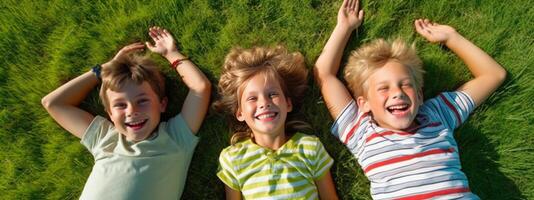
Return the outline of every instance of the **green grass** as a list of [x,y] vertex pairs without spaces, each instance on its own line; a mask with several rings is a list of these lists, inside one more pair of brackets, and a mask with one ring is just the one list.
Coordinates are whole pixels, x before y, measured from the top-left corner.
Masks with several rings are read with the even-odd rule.
[[[310,69],[321,51],[335,24],[337,10],[342,1],[327,0],[275,1],[244,0],[226,1],[209,0],[175,1],[105,1],[83,2],[63,0],[49,1],[27,1],[3,0],[0,5],[0,98],[0,199],[77,199],[94,162],[92,157],[76,138],[57,125],[40,105],[40,98],[67,81],[88,70],[93,64],[107,61],[123,45],[139,40],[147,41],[147,28],[155,24],[168,28],[177,39],[181,50],[191,58],[214,83],[218,80],[223,60],[231,47],[241,46],[285,44],[290,50],[303,52]],[[415,33],[411,23],[415,18],[426,17],[452,26],[495,58],[509,73],[506,82],[486,103],[482,105],[456,133],[461,152],[462,165],[469,179],[472,190],[484,199],[534,199],[534,138],[531,133],[534,128],[534,74],[532,68],[534,64],[534,8],[528,0],[512,0],[508,1],[486,0],[467,1],[455,0],[420,1],[385,0],[363,2],[366,18],[361,28],[354,33],[345,54],[363,43],[379,37],[401,37],[416,43],[427,71],[425,75],[425,97],[429,98],[444,90],[452,90],[469,79],[471,75],[463,64],[451,51],[427,43]],[[369,184],[350,152],[329,133],[330,119],[315,83],[310,79],[310,90],[302,111],[335,160],[332,170],[339,196],[345,199],[369,199]],[[201,139],[192,162],[183,199],[222,199],[224,195],[222,183],[216,178],[217,158],[221,149],[228,145],[229,137],[225,120],[220,116],[210,112],[199,134]],[[171,106],[165,116],[172,116],[179,111],[186,90],[176,74],[167,68],[164,60],[158,59],[168,79]],[[95,90],[81,106],[95,114],[104,114]]]

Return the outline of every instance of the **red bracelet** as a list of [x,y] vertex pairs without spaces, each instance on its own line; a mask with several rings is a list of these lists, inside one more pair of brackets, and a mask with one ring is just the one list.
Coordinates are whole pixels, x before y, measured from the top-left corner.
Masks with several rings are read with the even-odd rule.
[[176,69],[176,67],[182,63],[183,61],[188,60],[190,59],[188,57],[184,57],[186,58],[178,59],[176,60],[171,63],[171,68]]

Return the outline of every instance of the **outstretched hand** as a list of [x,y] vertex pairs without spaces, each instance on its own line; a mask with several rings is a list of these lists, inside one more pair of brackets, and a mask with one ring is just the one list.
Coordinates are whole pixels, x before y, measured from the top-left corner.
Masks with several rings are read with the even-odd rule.
[[150,49],[149,50],[155,53],[161,54],[162,56],[167,57],[170,52],[177,51],[177,49],[174,38],[172,36],[167,30],[160,27],[155,26],[150,28],[149,29],[149,34],[152,39],[154,43],[146,42],[146,46]]
[[126,59],[128,55],[134,52],[141,51],[143,50],[145,46],[143,43],[139,42],[135,43],[134,43],[127,45],[119,50],[119,51],[114,57],[111,61],[112,62],[114,62],[123,63],[125,59]]
[[430,20],[426,19],[417,19],[414,23],[417,32],[426,39],[430,42],[435,43],[446,43],[450,38],[456,34],[457,34],[456,30],[450,26],[446,25],[442,25],[437,23],[431,22]]
[[344,0],[342,5],[339,10],[338,13],[337,21],[338,25],[345,26],[349,28],[351,30],[353,30],[359,27],[362,23],[364,14],[363,12],[364,11],[359,9],[359,0]]

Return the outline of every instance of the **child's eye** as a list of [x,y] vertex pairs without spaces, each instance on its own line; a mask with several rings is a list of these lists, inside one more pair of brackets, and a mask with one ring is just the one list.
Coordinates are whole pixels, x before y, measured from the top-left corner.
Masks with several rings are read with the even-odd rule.
[[115,108],[122,109],[126,108],[126,104],[124,103],[117,103],[112,106]]
[[378,91],[387,91],[388,87],[380,87],[379,86]]
[[410,83],[404,83],[400,86],[405,87],[410,87],[410,88],[414,86]]
[[272,93],[271,94],[270,92],[269,97],[273,98],[278,96],[279,94],[275,92]]
[[149,100],[147,99],[140,99],[139,101],[138,99],[138,104],[145,104],[149,102]]
[[248,101],[255,101],[257,98],[253,96],[249,97],[245,100]]

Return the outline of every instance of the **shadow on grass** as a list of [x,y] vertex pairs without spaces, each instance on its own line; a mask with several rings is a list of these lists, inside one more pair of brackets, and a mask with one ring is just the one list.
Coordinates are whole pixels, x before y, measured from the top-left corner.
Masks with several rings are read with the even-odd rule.
[[495,147],[485,134],[469,122],[467,122],[456,131],[455,136],[457,142],[460,150],[460,156],[463,169],[468,178],[472,192],[476,194],[482,199],[526,199],[512,180],[502,173],[499,169],[499,165],[496,161],[500,160],[500,156],[497,152]]

